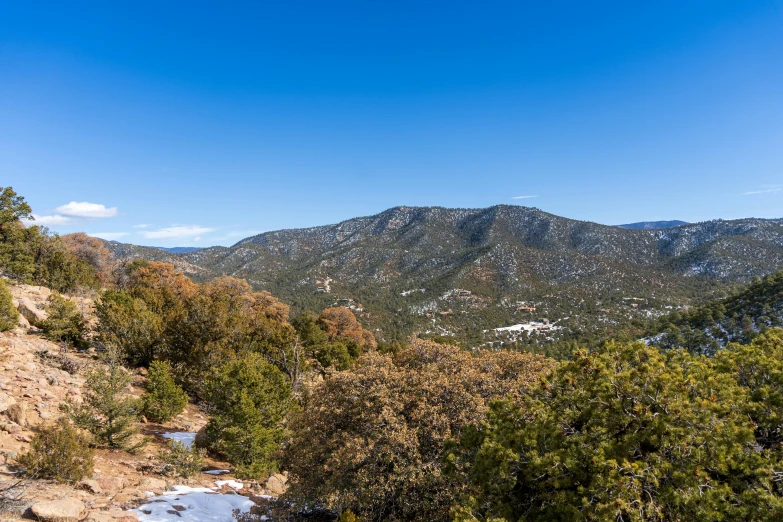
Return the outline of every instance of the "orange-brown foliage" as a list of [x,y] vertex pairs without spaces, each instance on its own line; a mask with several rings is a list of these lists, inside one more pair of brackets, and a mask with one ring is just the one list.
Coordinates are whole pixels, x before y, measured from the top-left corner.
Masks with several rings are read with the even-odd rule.
[[366,350],[377,346],[377,342],[371,332],[364,330],[350,309],[343,307],[335,307],[323,310],[318,320],[319,323],[326,332],[330,341],[340,338],[347,339],[354,342]]
[[285,451],[287,468],[292,474],[292,484],[287,496],[295,502],[322,503],[331,508],[351,509],[367,521],[398,520],[448,520],[449,504],[463,492],[463,482],[444,476],[441,470],[444,442],[459,437],[463,429],[482,421],[492,398],[520,395],[554,365],[552,361],[539,356],[508,352],[482,352],[475,356],[458,348],[415,339],[412,346],[393,358],[372,352],[359,359],[355,369],[336,373],[312,390],[301,412],[291,423],[292,439]]

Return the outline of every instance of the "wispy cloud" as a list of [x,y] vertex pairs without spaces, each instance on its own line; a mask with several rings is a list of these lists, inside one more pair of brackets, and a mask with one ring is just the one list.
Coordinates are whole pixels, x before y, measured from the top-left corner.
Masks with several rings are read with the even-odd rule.
[[510,198],[513,200],[518,200],[525,199],[536,198],[539,196],[537,195],[525,195],[523,196],[517,196]]
[[106,205],[93,203],[72,201],[55,209],[57,213],[67,216],[87,218],[102,218],[115,217],[119,211],[117,207],[106,208]]
[[770,188],[772,189],[757,190],[753,191],[748,191],[741,194],[743,195],[755,195],[780,192],[783,188]]
[[151,225],[147,224],[140,224],[132,226],[132,228],[141,229],[147,228]]
[[88,235],[99,238],[111,241],[112,240],[116,240],[128,235],[130,233],[124,232],[96,232],[88,234]]
[[173,226],[151,231],[142,231],[141,233],[145,238],[152,239],[173,239],[197,237],[215,230],[216,229],[192,225],[175,225]]
[[40,216],[42,215],[31,214],[33,220],[24,220],[26,224],[31,225],[53,226],[70,224],[72,222],[71,218],[61,215],[48,215]]

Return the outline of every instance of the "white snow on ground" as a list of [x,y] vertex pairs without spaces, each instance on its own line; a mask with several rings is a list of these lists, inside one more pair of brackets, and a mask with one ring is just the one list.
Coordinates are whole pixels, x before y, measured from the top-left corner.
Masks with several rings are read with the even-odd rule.
[[185,447],[191,447],[195,441],[196,433],[186,432],[172,432],[161,434],[164,438],[181,442]]
[[255,504],[246,497],[236,494],[220,494],[208,488],[194,488],[180,485],[174,486],[174,490],[149,499],[147,503],[134,510],[141,522],[233,522],[232,510],[238,509],[242,512],[248,512]]
[[528,323],[522,323],[506,327],[496,328],[495,327],[494,331],[501,332],[524,331],[549,330],[557,330],[562,328],[553,324],[548,324],[537,322],[530,322]]
[[215,482],[215,483],[218,488],[222,488],[222,486],[227,485],[233,489],[238,490],[243,488],[243,483],[238,481],[232,480],[219,480]]

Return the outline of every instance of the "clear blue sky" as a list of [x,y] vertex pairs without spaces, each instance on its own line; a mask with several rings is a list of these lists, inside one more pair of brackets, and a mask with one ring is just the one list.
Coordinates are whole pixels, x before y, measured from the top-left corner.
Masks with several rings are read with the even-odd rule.
[[733,1],[493,2],[380,1],[346,2],[137,2],[0,2],[0,186],[14,186],[53,229],[62,233],[78,230],[141,244],[180,245],[229,244],[258,231],[331,223],[401,205],[483,207],[498,204],[524,204],[563,216],[612,224],[642,220],[783,217],[783,2]]

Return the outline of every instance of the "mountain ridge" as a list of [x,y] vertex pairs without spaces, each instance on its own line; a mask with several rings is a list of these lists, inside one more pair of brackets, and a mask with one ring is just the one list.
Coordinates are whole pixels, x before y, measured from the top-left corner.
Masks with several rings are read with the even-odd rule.
[[[530,207],[499,205],[482,209],[452,209],[441,207],[394,207],[377,214],[316,227],[271,231],[246,238],[229,247],[214,247],[179,255],[127,245],[111,247],[119,258],[142,258],[170,262],[198,281],[223,274],[246,278],[255,288],[268,290],[293,305],[294,309],[315,309],[341,302],[349,303],[387,331],[394,322],[398,333],[424,328],[448,331],[465,330],[454,317],[460,314],[476,318],[475,329],[503,326],[518,315],[510,302],[535,301],[556,293],[583,303],[616,302],[615,310],[624,310],[620,298],[638,295],[651,296],[658,307],[678,305],[730,285],[783,268],[783,221],[753,218],[727,221],[717,220],[657,230],[636,230],[565,218]],[[550,299],[542,309],[552,317],[565,316],[574,310]],[[426,291],[406,294],[412,288]]]

